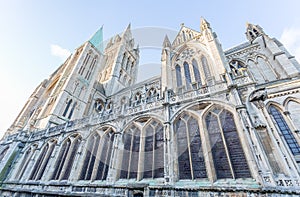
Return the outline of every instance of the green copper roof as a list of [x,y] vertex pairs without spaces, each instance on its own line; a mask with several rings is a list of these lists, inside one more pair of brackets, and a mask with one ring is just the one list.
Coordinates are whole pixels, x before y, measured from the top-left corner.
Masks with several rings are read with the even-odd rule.
[[89,40],[90,43],[94,46],[101,52],[103,52],[103,25]]

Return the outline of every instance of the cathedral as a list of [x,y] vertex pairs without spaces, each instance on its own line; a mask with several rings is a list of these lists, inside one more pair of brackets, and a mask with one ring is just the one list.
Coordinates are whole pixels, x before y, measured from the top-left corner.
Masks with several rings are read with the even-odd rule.
[[162,44],[161,59],[161,75],[137,83],[140,50],[132,34],[130,25],[121,33],[116,35],[103,47],[102,27],[88,40],[76,49],[56,71],[38,85],[0,142],[0,196],[7,197],[93,196],[148,197],[172,196],[176,197],[225,196],[253,197],[258,196],[300,196],[300,65],[278,40],[267,35],[259,25],[247,24],[245,42],[224,51],[210,24],[202,17],[198,31],[182,25],[173,41],[166,36]]

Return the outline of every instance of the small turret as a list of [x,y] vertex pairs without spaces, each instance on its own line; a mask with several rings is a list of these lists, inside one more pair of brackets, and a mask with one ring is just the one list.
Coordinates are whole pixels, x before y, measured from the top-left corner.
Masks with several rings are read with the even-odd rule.
[[258,25],[254,25],[250,23],[247,23],[246,26],[246,36],[249,41],[252,42],[258,37],[265,34],[262,28]]

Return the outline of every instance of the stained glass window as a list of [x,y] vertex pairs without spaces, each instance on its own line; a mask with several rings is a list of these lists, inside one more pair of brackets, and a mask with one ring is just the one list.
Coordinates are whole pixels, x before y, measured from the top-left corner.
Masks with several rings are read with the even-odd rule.
[[180,66],[178,65],[177,64],[175,68],[176,71],[176,75],[177,87],[181,87],[182,85],[181,70]]
[[174,126],[177,143],[177,153],[178,161],[179,175],[179,179],[191,179],[206,178],[207,176],[206,171],[205,162],[201,145],[200,132],[197,120],[189,115],[184,113],[178,119],[175,123]]
[[201,79],[199,70],[197,61],[194,59],[193,59],[192,63],[194,74],[195,80],[196,82],[200,82],[201,84]]
[[183,67],[184,65],[184,70],[186,82],[186,87],[189,88],[191,83],[191,77],[189,68],[189,64],[186,62],[184,62]]
[[292,132],[286,122],[284,118],[280,112],[275,106],[271,105],[269,109],[270,113],[274,119],[286,142],[289,147],[291,151],[294,155],[299,155],[300,153],[300,147]]

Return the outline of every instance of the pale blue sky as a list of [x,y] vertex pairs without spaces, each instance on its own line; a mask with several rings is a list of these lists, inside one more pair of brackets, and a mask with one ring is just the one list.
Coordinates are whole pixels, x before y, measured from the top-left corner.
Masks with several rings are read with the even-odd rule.
[[[104,40],[117,33],[122,32],[131,21],[132,29],[138,29],[144,27],[156,27],[179,31],[181,23],[198,31],[201,15],[208,20],[225,49],[246,41],[244,32],[246,21],[262,26],[268,35],[282,39],[288,46],[292,53],[300,55],[300,1],[295,0],[275,1],[268,0],[264,1],[260,0],[243,1],[239,0],[215,1],[155,1],[123,1],[109,0],[105,1],[87,0],[83,1],[71,0],[64,1],[50,0],[0,0],[0,88],[1,92],[0,99],[0,133],[5,131],[12,123],[34,89],[43,79],[48,77],[62,62],[61,53],[73,50],[83,43],[100,27],[104,24]],[[152,61],[151,49],[148,55],[146,50],[141,62],[146,65],[148,61],[160,62],[160,57],[155,56]]]

